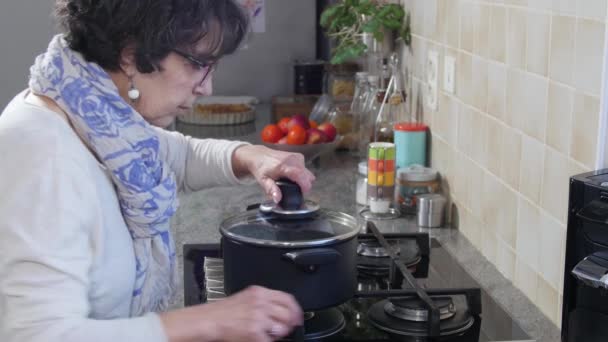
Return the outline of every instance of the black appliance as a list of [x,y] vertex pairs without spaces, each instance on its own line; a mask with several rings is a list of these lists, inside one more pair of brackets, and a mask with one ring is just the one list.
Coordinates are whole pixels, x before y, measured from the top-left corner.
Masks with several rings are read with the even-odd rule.
[[324,75],[325,61],[296,61],[294,65],[294,93],[297,95],[319,95],[323,93]]
[[[381,233],[372,225],[368,225],[367,233],[358,235],[357,260],[357,292],[353,298],[340,306],[306,314],[304,327],[295,332],[288,340],[299,341],[443,341],[461,342],[530,340],[529,336],[513,320],[466,272],[443,248],[437,240],[430,238],[428,233]],[[184,249],[184,282],[186,306],[223,299],[223,262],[220,244],[194,245],[185,244]]]
[[608,168],[571,177],[570,182],[569,207],[567,227],[567,233],[563,298],[562,327],[561,338],[563,342],[596,342],[608,340]]

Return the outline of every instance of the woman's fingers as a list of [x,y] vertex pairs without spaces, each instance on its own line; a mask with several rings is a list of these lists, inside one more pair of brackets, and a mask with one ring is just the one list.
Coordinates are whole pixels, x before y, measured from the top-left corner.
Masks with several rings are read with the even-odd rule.
[[308,169],[301,167],[287,165],[283,167],[280,173],[280,177],[286,177],[293,181],[297,183],[301,189],[304,194],[311,190],[312,186],[312,182],[315,180],[315,176]]
[[259,150],[259,158],[257,163],[252,164],[250,171],[255,177],[264,190],[268,197],[272,198],[275,203],[279,202],[282,196],[279,188],[276,186],[275,181],[284,177],[293,181],[299,185],[303,193],[307,193],[312,187],[312,183],[315,179],[314,174],[305,167],[305,161],[303,155],[296,153],[291,153],[279,151],[275,151],[262,146],[256,146]]
[[281,192],[278,186],[276,185],[275,180],[269,177],[264,177],[260,182],[261,185],[264,190],[264,191],[268,197],[273,199],[272,200],[276,203],[277,203],[281,200],[282,196]]
[[273,310],[271,313],[271,318],[292,326],[301,325],[303,322],[303,313],[301,307],[293,296],[284,292],[274,290],[270,290],[270,302],[273,306]]
[[261,328],[263,333],[270,338],[274,340],[287,336],[291,332],[295,326],[303,324],[303,314],[301,309],[294,297],[286,293],[280,291],[272,290],[255,286],[245,290],[244,293],[247,297],[250,297],[249,301],[251,306],[257,309],[253,314],[253,319],[257,322],[257,326]]

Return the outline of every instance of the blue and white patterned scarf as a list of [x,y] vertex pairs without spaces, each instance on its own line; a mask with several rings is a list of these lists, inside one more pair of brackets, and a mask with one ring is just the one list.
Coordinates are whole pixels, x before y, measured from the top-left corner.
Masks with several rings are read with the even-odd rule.
[[107,73],[97,64],[87,62],[81,55],[70,49],[62,35],[57,35],[52,40],[46,52],[38,57],[31,69],[29,87],[33,93],[51,98],[67,113],[70,122],[78,134],[93,151],[96,156],[110,171],[118,196],[121,210],[133,241],[136,260],[136,277],[131,306],[131,316],[138,316],[151,311],[164,311],[176,287],[177,277],[175,249],[170,230],[170,219],[177,209],[176,184],[175,175],[161,158],[159,151],[159,140],[153,129],[134,108],[119,95],[117,88]]

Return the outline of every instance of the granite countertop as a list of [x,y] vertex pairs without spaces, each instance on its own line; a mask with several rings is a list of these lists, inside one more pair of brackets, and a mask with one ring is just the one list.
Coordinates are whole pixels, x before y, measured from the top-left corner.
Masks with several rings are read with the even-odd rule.
[[[560,331],[532,302],[496,269],[458,230],[449,228],[429,229],[417,227],[414,217],[404,217],[399,219],[375,222],[382,232],[429,232],[432,238],[436,238],[458,263],[510,314],[528,334],[538,341],[554,342],[560,340]],[[183,279],[181,262],[183,258],[183,245],[195,243],[216,243],[220,241],[219,224],[225,219],[238,212],[244,211],[247,205],[261,202],[264,198],[262,191],[257,185],[219,187],[207,189],[194,193],[180,194],[180,206],[173,220],[172,224],[180,266],[180,274],[179,279]],[[363,227],[364,220],[357,214],[362,208],[355,203],[355,189],[358,159],[347,152],[335,152],[323,156],[308,166],[314,173],[317,179],[311,192],[307,197],[320,203],[322,207],[351,214],[359,219]],[[270,120],[270,109],[268,105],[258,105],[256,122],[234,127],[227,126],[223,127],[184,126],[178,123],[175,129],[197,137],[212,137],[248,141],[254,143],[259,142],[259,132]],[[179,296],[174,302],[173,307],[183,306],[183,287],[180,285]]]

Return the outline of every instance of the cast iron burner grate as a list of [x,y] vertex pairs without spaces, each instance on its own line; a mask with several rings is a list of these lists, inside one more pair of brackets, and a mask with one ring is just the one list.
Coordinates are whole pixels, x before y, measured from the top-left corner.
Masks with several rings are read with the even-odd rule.
[[[368,222],[367,227],[390,257],[395,266],[404,279],[404,284],[410,289],[404,290],[372,291],[365,293],[361,292],[356,295],[360,297],[376,297],[383,296],[388,298],[373,305],[369,310],[368,315],[373,324],[379,329],[402,336],[426,337],[435,338],[462,333],[472,326],[475,321],[474,317],[481,315],[481,289],[425,290],[418,285],[415,278],[391,247],[385,236],[381,234],[373,222]],[[415,311],[419,316],[423,316],[425,320],[408,320],[403,317],[396,317],[395,303],[402,309],[398,312],[403,315],[409,305],[409,317],[413,316]],[[446,311],[446,306],[454,305],[457,300],[462,303],[456,308],[452,308],[453,314]],[[450,300],[446,304],[446,297]],[[444,319],[442,323],[442,312]]]

